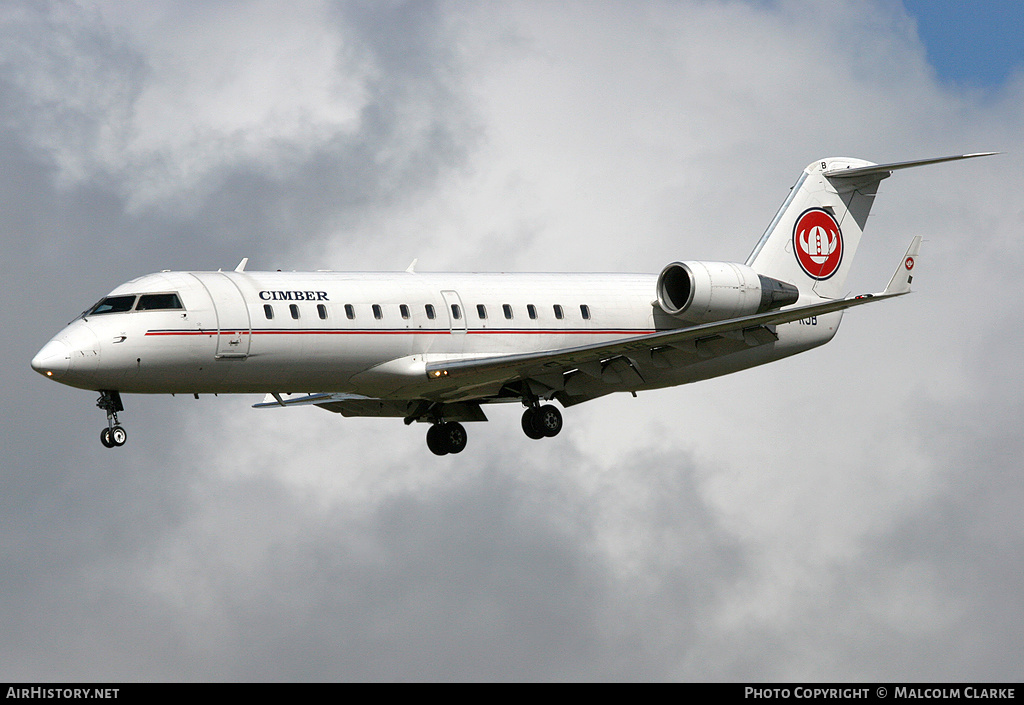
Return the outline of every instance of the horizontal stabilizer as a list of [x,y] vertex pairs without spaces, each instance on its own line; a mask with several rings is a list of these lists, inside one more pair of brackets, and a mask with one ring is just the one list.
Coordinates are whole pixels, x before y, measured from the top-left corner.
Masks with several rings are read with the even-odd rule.
[[372,399],[363,395],[336,393],[292,394],[271,393],[266,395],[264,401],[253,405],[253,408],[266,408],[311,405],[321,405],[335,402],[358,401],[368,401]]
[[851,178],[863,176],[883,174],[887,175],[896,170],[938,163],[961,160],[972,158],[1000,154],[997,152],[984,152],[962,155],[958,155],[910,161],[882,164],[877,164],[866,166],[835,169],[823,172],[824,176],[831,178]]

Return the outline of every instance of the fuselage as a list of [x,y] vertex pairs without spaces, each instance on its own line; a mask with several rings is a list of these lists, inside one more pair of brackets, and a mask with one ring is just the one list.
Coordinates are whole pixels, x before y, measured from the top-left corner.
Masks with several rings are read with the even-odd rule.
[[[462,390],[425,377],[424,365],[437,360],[553,350],[643,335],[688,325],[663,313],[655,301],[656,274],[481,274],[290,272],[217,272],[163,272],[144,276],[117,287],[98,305],[68,325],[33,359],[33,367],[57,381],[80,388],[136,393],[207,393],[336,392],[396,399],[454,399],[490,396],[503,381],[491,380],[488,389]],[[691,351],[670,351],[670,364],[652,364],[649,357],[639,362],[640,377],[615,383],[606,391],[631,391],[674,385],[720,375],[778,359],[827,342],[834,333],[842,313],[776,327],[777,341],[752,347],[724,339]]]

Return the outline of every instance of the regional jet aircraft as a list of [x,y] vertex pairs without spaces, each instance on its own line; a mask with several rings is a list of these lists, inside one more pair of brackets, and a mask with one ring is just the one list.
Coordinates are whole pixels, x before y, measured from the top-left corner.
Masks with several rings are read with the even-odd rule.
[[531,440],[554,436],[562,429],[562,414],[551,400],[566,408],[615,392],[636,392],[698,381],[778,360],[824,344],[834,337],[845,309],[909,293],[921,240],[915,237],[883,292],[849,297],[844,288],[879,182],[898,169],[987,155],[992,152],[883,164],[848,158],[825,158],[808,165],[745,262],[676,261],[655,274],[517,273],[483,274],[397,273],[249,272],[244,259],[232,272],[157,272],[126,282],[83,313],[43,347],[30,364],[38,372],[60,383],[99,392],[98,406],[108,414],[100,442],[110,448],[124,445],[127,435],[118,418],[124,393],[265,393],[257,409],[312,405],[347,416],[395,417],[428,424],[427,447],[437,455],[462,452],[468,440],[463,422],[486,421],[484,405],[509,401],[525,405],[521,428]]

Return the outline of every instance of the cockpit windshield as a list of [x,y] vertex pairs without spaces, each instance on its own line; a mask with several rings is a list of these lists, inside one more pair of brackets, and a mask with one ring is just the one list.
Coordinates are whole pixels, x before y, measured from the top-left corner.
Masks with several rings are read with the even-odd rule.
[[98,315],[102,314],[111,313],[123,312],[131,310],[137,297],[134,295],[126,295],[122,296],[114,296],[103,299],[85,312],[84,316]]
[[182,309],[183,307],[177,294],[173,293],[161,293],[157,294],[145,294],[140,296],[140,299],[136,307],[136,311],[149,310],[159,310]]
[[83,313],[83,317],[112,313],[135,311],[166,310],[178,310],[184,308],[177,293],[154,293],[156,294],[128,295],[113,296],[105,298]]

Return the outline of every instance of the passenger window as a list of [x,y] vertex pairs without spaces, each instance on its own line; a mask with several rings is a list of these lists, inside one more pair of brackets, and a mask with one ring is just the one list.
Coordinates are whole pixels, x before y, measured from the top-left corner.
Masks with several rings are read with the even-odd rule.
[[264,310],[265,316],[267,320],[272,320],[274,317],[274,311],[272,305],[268,304],[264,304]]
[[375,319],[380,320],[383,318],[382,307],[378,304],[373,304],[372,307],[373,314]]
[[173,293],[164,293],[162,294],[146,294],[141,296],[135,310],[165,310],[184,309],[177,294]]
[[322,320],[326,320],[328,317],[328,312],[326,306],[323,304],[318,304],[317,307],[319,318]]
[[513,310],[511,305],[507,304],[503,304],[502,306],[505,319],[510,320],[513,318]]
[[403,319],[410,319],[410,312],[409,307],[405,304],[400,304],[400,314]]
[[345,310],[346,316],[349,320],[353,320],[355,317],[355,312],[353,304],[345,304],[344,308]]
[[563,310],[561,305],[555,304],[553,307],[554,314],[556,319],[561,320],[564,318]]
[[583,303],[580,307],[582,318],[585,320],[590,320],[591,316],[589,306]]
[[436,315],[434,306],[431,304],[425,304],[425,312],[428,319],[433,320],[435,319]]
[[460,320],[462,316],[460,306],[457,304],[451,304],[451,310],[453,319]]
[[477,310],[478,317],[480,320],[484,320],[487,318],[487,314],[485,305],[481,304],[477,304],[476,308]]
[[528,315],[530,319],[536,320],[538,316],[536,307],[532,304],[528,304],[527,307]]
[[295,304],[290,304],[289,307],[290,313],[292,318],[296,320],[299,319],[299,307]]

